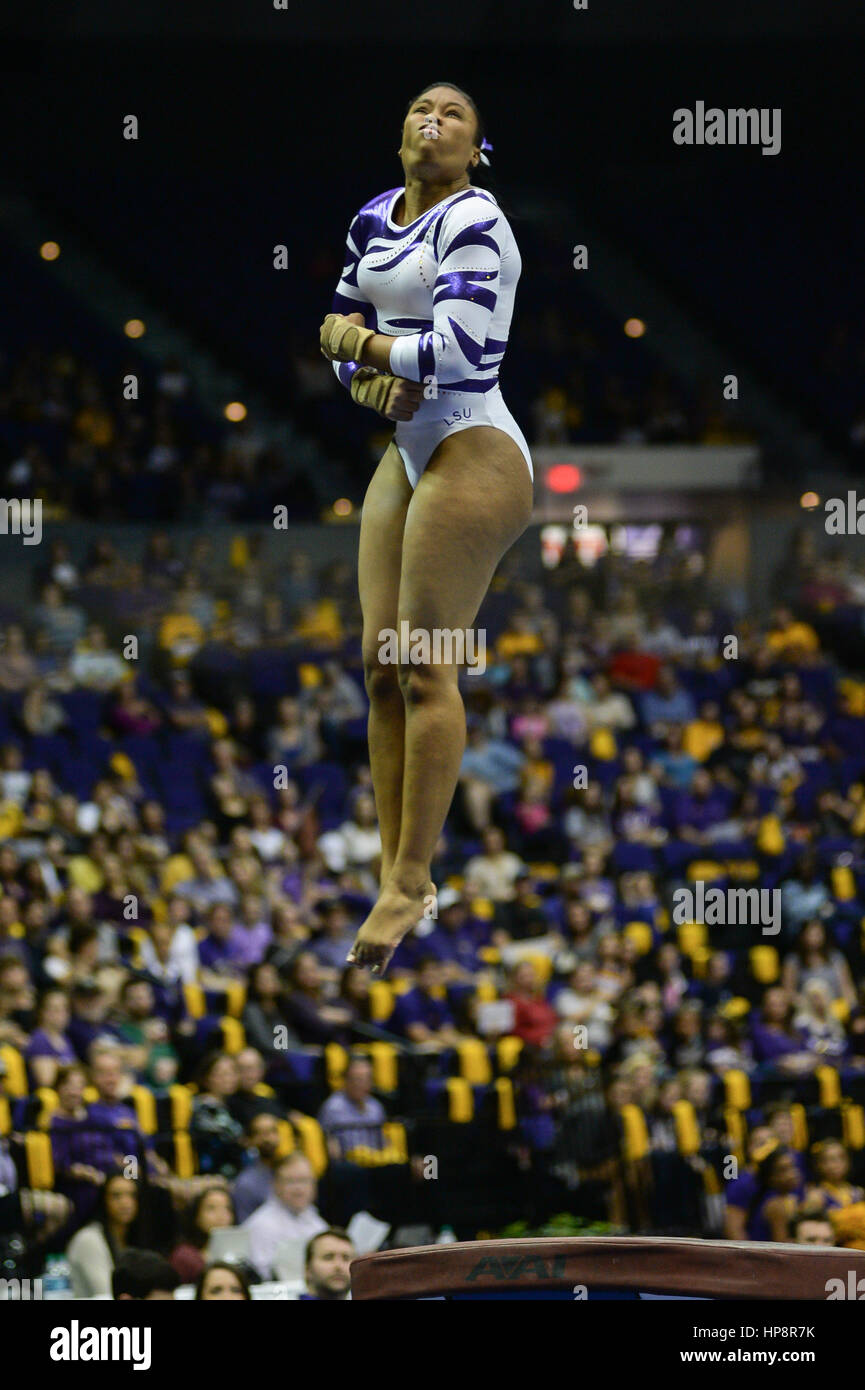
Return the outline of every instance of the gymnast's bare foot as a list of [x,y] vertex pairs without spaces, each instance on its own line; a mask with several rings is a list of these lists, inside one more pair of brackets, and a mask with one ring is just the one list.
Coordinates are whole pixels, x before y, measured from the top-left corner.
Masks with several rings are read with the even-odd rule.
[[436,890],[430,878],[413,879],[392,873],[382,888],[377,902],[361,928],[347,959],[348,963],[369,967],[372,973],[379,976],[383,974],[396,948],[405,936],[425,915],[432,917]]

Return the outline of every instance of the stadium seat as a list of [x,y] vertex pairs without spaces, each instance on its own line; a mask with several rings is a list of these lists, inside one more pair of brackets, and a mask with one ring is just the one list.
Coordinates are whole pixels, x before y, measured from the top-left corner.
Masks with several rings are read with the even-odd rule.
[[0,1049],[0,1057],[5,1064],[6,1072],[6,1087],[11,1097],[16,1098],[25,1097],[29,1091],[25,1061],[20,1052],[10,1044],[1,1044]]
[[509,1077],[500,1077],[496,1078],[494,1085],[497,1097],[497,1117],[499,1129],[506,1131],[512,1130],[516,1127],[517,1119],[513,1084]]
[[448,1077],[445,1086],[448,1102],[448,1116],[451,1122],[457,1124],[465,1124],[471,1122],[474,1117],[474,1095],[472,1085],[462,1077]]
[[298,1114],[295,1120],[295,1125],[299,1133],[300,1147],[309,1161],[316,1177],[321,1177],[328,1165],[328,1157],[326,1144],[323,1132],[318,1121],[309,1116]]
[[749,959],[752,976],[759,984],[767,986],[773,984],[780,978],[780,963],[777,949],[770,945],[763,944],[752,947],[749,952]]
[[645,1114],[637,1104],[625,1104],[619,1111],[623,1129],[623,1156],[627,1161],[634,1162],[647,1158],[649,1151],[649,1137]]
[[499,1071],[504,1074],[508,1074],[513,1071],[518,1061],[523,1048],[523,1040],[513,1035],[508,1035],[499,1039],[496,1045],[497,1066]]
[[492,1070],[487,1046],[479,1039],[462,1039],[456,1045],[460,1076],[473,1086],[490,1084],[492,1080]]
[[24,1145],[27,1179],[27,1187],[39,1190],[54,1190],[55,1180],[52,1147],[49,1135],[42,1131],[31,1130],[24,1135]]
[[751,1086],[748,1075],[745,1071],[737,1069],[729,1069],[723,1075],[726,1103],[729,1107],[740,1112],[745,1112],[751,1108],[752,1100]]

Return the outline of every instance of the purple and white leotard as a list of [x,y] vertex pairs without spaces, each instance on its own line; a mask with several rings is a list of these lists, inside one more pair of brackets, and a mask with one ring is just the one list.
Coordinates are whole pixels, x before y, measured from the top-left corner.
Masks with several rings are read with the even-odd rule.
[[[472,186],[449,196],[404,228],[394,223],[393,212],[405,189],[394,188],[372,200],[355,216],[348,232],[346,262],[333,302],[334,313],[362,312],[367,327],[396,338],[390,350],[390,369],[395,374],[424,385],[426,396],[410,422],[396,422],[395,440],[413,489],[439,442],[456,431],[485,424],[500,429],[517,443],[533,476],[531,456],[526,440],[505,404],[498,383],[498,371],[506,349],[521,261],[512,230],[492,194]],[[358,363],[333,363],[339,380],[348,388]]]

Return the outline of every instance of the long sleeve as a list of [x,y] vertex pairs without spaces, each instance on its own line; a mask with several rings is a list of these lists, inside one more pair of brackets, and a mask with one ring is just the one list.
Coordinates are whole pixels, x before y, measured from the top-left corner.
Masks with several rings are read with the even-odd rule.
[[[332,303],[331,312],[347,315],[356,312],[363,313],[366,327],[376,330],[377,326],[376,312],[371,303],[363,298],[358,287],[358,267],[363,251],[363,214],[357,214],[351,223],[346,240],[346,261]],[[350,389],[352,379],[361,364],[354,362],[333,362],[332,366],[339,381],[346,389]]]
[[503,354],[506,343],[487,341],[488,330],[496,307],[500,279],[504,218],[494,203],[471,192],[452,205],[441,220],[438,250],[438,267],[433,296],[433,329],[396,338],[391,348],[390,363],[392,373],[417,382],[433,375],[439,385],[459,385],[463,389],[482,370],[494,370]]
[[98,1225],[93,1224],[81,1229],[71,1240],[67,1249],[67,1257],[70,1265],[73,1296],[80,1299],[112,1295],[113,1258],[102,1230]]

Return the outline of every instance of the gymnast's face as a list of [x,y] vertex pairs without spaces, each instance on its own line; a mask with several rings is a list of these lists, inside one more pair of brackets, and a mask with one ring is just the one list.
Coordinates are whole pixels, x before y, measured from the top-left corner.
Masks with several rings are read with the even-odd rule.
[[[478,163],[480,151],[475,141],[477,134],[477,121],[471,106],[455,89],[445,86],[432,88],[420,95],[410,108],[404,122],[400,155],[407,176],[443,183],[457,182],[468,168]],[[436,132],[435,139],[423,134],[427,126]]]

